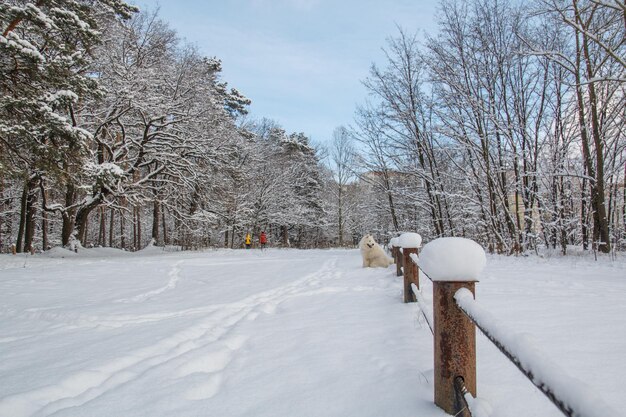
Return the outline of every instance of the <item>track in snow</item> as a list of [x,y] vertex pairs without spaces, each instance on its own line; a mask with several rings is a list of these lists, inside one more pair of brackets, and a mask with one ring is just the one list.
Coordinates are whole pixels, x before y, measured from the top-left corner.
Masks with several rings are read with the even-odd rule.
[[[33,334],[2,338],[0,347],[24,339],[30,339],[27,351],[15,353],[15,360],[28,363],[28,356],[46,354],[35,347],[43,338],[54,339],[75,349],[80,363],[69,364],[52,378],[44,371],[32,381],[22,381],[21,389],[0,399],[0,416],[24,417],[29,416],[70,415],[85,406],[91,413],[90,404],[126,395],[125,391],[140,393],[151,388],[146,384],[150,379],[174,382],[177,400],[191,402],[212,399],[219,394],[229,372],[229,367],[245,347],[248,340],[255,337],[253,325],[250,335],[234,331],[244,323],[251,324],[260,317],[274,316],[281,304],[301,298],[316,297],[327,300],[334,295],[349,292],[378,291],[377,287],[344,282],[346,265],[337,266],[346,259],[329,252],[311,259],[294,259],[291,252],[286,260],[279,251],[275,257],[265,254],[239,252],[245,259],[229,256],[204,259],[200,255],[184,257],[142,258],[138,261],[107,259],[104,271],[126,268],[128,273],[106,283],[107,276],[96,272],[93,279],[85,280],[84,275],[101,268],[100,261],[81,261],[75,280],[64,276],[66,265],[55,260],[57,270],[47,279],[36,278],[36,284],[29,288],[34,298],[41,297],[39,304],[15,306],[5,311],[3,316],[19,322],[35,324]],[[82,285],[82,290],[74,288],[79,293],[92,295],[109,284],[115,286],[89,302],[68,298],[68,305],[57,299],[51,303],[37,284],[53,287],[52,300],[69,286]],[[110,332],[133,341],[122,347],[107,342],[106,334]],[[38,365],[53,367],[56,360],[67,363],[69,359],[59,351]],[[108,349],[98,355],[92,352],[92,343],[107,345]],[[240,274],[255,274],[250,278],[239,280],[237,274],[232,274],[233,266]],[[227,293],[224,298],[209,293],[216,289]],[[229,281],[239,298],[224,286],[224,281]],[[207,293],[205,303],[197,297],[201,290]],[[352,274],[359,270],[354,264],[346,268]],[[281,318],[275,321],[275,326],[281,326]],[[121,297],[110,297],[120,293],[128,294]],[[28,271],[13,271],[18,273],[28,275]],[[154,330],[158,337],[151,337]],[[230,302],[218,302],[230,298]],[[247,358],[255,358],[246,352]]]

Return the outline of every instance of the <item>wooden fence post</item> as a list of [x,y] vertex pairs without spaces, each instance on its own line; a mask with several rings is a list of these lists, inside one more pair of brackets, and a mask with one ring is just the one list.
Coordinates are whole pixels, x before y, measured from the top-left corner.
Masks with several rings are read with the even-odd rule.
[[403,274],[402,270],[403,268],[403,258],[402,254],[401,249],[400,247],[395,247],[396,253],[396,275],[398,276],[402,276]]

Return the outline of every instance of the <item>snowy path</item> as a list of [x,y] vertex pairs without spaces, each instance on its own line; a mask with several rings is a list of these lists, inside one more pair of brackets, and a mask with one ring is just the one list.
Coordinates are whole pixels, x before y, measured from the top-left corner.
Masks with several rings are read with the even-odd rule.
[[[380,390],[374,382],[398,372],[404,373],[405,384],[420,384],[421,374],[393,368],[397,358],[381,355],[387,345],[411,358],[415,341],[414,308],[395,303],[399,290],[389,270],[362,270],[352,251],[277,252],[227,252],[216,253],[94,259],[40,259],[1,272],[12,279],[2,280],[2,293],[8,297],[2,310],[2,335],[13,335],[0,340],[2,354],[0,416],[143,415],[197,415],[202,410],[211,410],[210,415],[282,415],[319,415],[320,406],[327,407],[329,416],[358,412],[375,416],[389,407],[380,401],[373,407],[362,399]],[[393,393],[384,393],[390,402],[404,401],[406,411],[419,400],[402,394],[400,379]],[[390,328],[385,311],[391,308],[399,316],[396,341],[385,338]],[[370,297],[385,297],[366,316]],[[435,416],[443,414],[429,405],[427,396],[423,400]],[[410,343],[402,342],[402,332],[409,332]],[[345,334],[346,324],[360,332]]]
[[[222,251],[199,253],[152,253],[132,255],[94,249],[94,257],[34,257],[23,259],[0,256],[0,417],[55,416],[444,416],[432,403],[432,335],[417,314],[417,305],[402,305],[400,279],[395,277],[394,269],[361,269],[358,251]],[[622,278],[616,288],[611,280],[624,275],[624,263],[611,265],[602,271],[602,280],[588,286],[590,267],[577,265],[580,277],[565,276],[568,264],[555,262],[537,266],[537,273],[514,288],[501,275],[518,281],[535,263],[494,258],[477,292],[489,308],[529,331],[558,354],[571,337],[594,335],[599,340],[581,339],[574,350],[561,357],[567,365],[578,364],[573,373],[592,379],[590,385],[603,384],[612,389],[604,399],[617,406],[619,375],[626,371],[623,362],[608,368],[606,361],[618,361],[626,344],[626,332],[623,327],[626,307],[594,298],[610,283],[614,291],[612,298],[617,304],[626,291]],[[559,415],[557,411],[496,352],[479,338],[479,393],[495,407],[494,415]],[[603,318],[597,300],[619,317]],[[568,297],[579,292],[587,298],[586,303]],[[593,366],[575,361],[587,361],[590,350],[596,362]],[[524,290],[535,293],[531,304],[525,301]],[[548,277],[538,273],[550,269]],[[508,308],[512,302],[519,310]]]

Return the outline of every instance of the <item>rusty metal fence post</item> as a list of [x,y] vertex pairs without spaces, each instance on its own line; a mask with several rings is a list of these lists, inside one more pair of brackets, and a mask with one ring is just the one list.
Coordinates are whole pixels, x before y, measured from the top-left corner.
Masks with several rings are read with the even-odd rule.
[[434,351],[434,396],[435,404],[444,410],[447,414],[457,415],[465,409],[465,404],[458,398],[455,387],[455,381],[456,377],[462,377],[468,391],[476,398],[476,356],[475,327],[472,321],[460,310],[454,299],[454,294],[461,288],[468,288],[474,295],[475,291],[475,281],[433,281]]
[[399,254],[398,247],[397,238],[393,237],[395,238],[390,239],[389,245],[391,249],[391,253],[394,263],[395,264],[397,269],[398,262],[398,258]]
[[392,250],[394,261],[396,265],[396,276],[402,276],[402,252],[401,248],[399,244],[399,237],[395,237],[391,239]]
[[413,291],[411,287],[411,283],[415,283],[419,290],[419,281],[418,268],[411,258],[410,254],[417,254],[418,250],[417,248],[403,248],[403,252],[402,257],[403,257],[404,293],[404,303],[416,302],[417,300]]
[[419,290],[419,284],[418,267],[411,257],[412,253],[417,255],[422,239],[420,235],[416,233],[408,232],[410,233],[403,233],[398,239],[399,246],[402,248],[402,255],[399,257],[402,258],[404,282],[404,303],[416,302],[417,300],[410,285],[414,282]]
[[475,283],[486,262],[485,253],[481,246],[471,240],[457,237],[437,238],[423,247],[419,261],[419,266],[433,283],[434,371],[434,402],[447,413],[456,416],[470,416],[463,393],[457,388],[461,386],[475,398],[477,393],[476,384],[476,328],[473,322],[458,305],[454,297],[461,288],[466,288],[475,296]]

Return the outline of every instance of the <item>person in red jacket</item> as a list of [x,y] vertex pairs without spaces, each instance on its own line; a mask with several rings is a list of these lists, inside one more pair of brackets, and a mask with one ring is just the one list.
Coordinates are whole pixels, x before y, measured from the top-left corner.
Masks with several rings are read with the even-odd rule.
[[261,246],[261,249],[264,249],[267,242],[267,237],[264,231],[262,231],[259,237],[259,242]]

